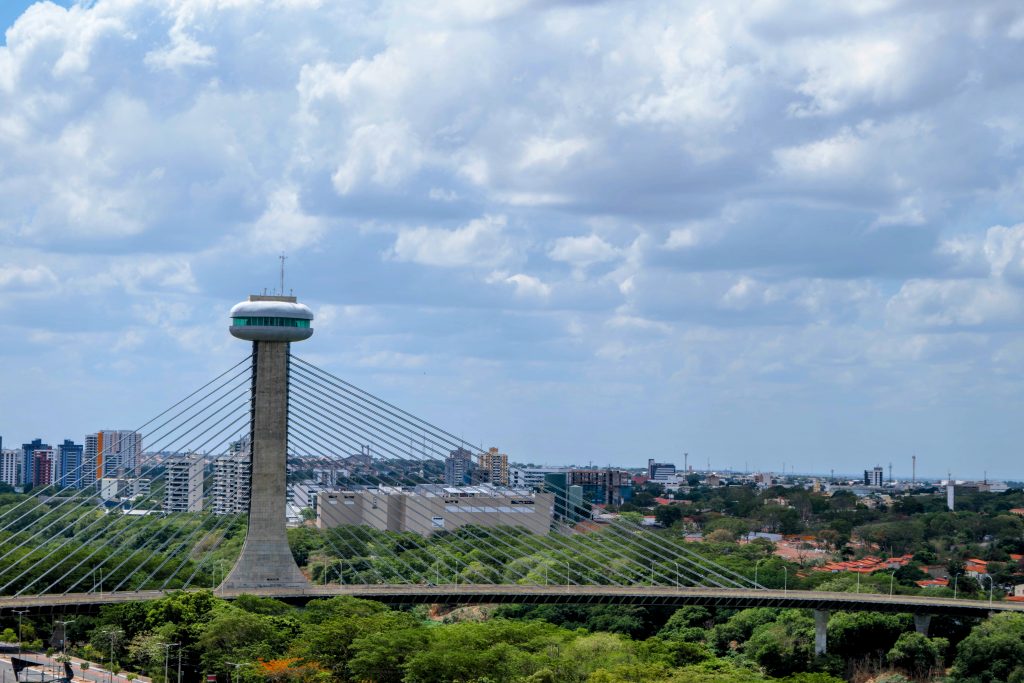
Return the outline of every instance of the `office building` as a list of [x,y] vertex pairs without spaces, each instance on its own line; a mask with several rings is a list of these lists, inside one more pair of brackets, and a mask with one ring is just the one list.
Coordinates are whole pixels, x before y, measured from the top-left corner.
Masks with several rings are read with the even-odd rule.
[[213,511],[215,515],[243,514],[248,512],[250,499],[251,458],[250,452],[239,448],[217,458],[214,464],[214,479],[212,499]]
[[17,449],[4,449],[0,448],[0,483],[6,484],[13,487],[21,486],[22,482],[22,452]]
[[27,486],[31,486],[35,485],[34,474],[34,452],[37,450],[48,450],[52,448],[49,444],[45,444],[38,438],[30,442],[22,445],[22,469],[23,483]]
[[462,486],[470,483],[474,469],[473,456],[471,451],[461,447],[451,451],[445,460],[445,484],[449,486]]
[[569,468],[561,467],[510,467],[509,472],[509,486],[516,489],[540,490],[543,486],[545,475],[551,473],[560,473],[567,472]]
[[332,528],[343,525],[363,525],[384,531],[410,531],[426,536],[438,531],[449,531],[468,525],[488,527],[509,526],[521,527],[537,535],[547,534],[550,529],[554,510],[554,495],[547,493],[536,494],[491,486],[454,487],[436,485],[420,485],[413,487],[388,487],[351,491],[327,491],[318,493],[317,524],[319,528]]
[[603,469],[571,469],[568,474],[568,486],[581,486],[584,500],[595,505],[607,505],[618,506],[631,499],[633,490],[632,474],[628,471],[607,468]]
[[648,459],[648,479],[661,482],[671,481],[675,481],[676,475],[676,468],[674,464],[670,463],[659,463],[652,459]]
[[65,439],[62,444],[58,445],[58,456],[60,476],[59,483],[62,488],[81,488],[83,471],[83,456],[84,450],[83,445],[77,444],[70,440]]
[[569,470],[545,473],[541,489],[545,493],[551,494],[554,498],[554,517],[559,520],[574,523],[592,518],[592,505],[584,499],[582,486],[570,484]]
[[875,466],[873,469],[864,471],[864,485],[871,486],[879,487],[883,486],[884,476],[884,469],[880,466]]
[[202,510],[203,500],[204,460],[200,455],[196,454],[170,456],[164,461],[165,471],[164,477],[165,489],[163,509],[168,512],[197,512]]
[[492,447],[487,452],[483,453],[478,456],[478,467],[481,474],[481,478],[495,486],[509,486],[509,475],[508,458],[507,454],[500,453],[498,448]]

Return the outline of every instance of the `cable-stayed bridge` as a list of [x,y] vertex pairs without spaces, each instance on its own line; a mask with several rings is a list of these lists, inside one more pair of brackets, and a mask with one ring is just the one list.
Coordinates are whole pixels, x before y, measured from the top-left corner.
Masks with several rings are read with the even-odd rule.
[[[768,589],[724,561],[714,562],[675,533],[650,530],[624,517],[596,525],[574,491],[548,482],[544,495],[524,492],[510,496],[527,508],[550,507],[541,533],[513,523],[512,501],[476,505],[436,486],[447,455],[484,456],[484,451],[291,353],[290,343],[309,336],[311,313],[289,297],[253,297],[232,311],[232,334],[253,341],[253,353],[140,427],[147,453],[119,474],[128,486],[149,480],[122,504],[110,506],[102,483],[81,485],[104,475],[88,462],[59,478],[64,485],[36,489],[29,497],[0,506],[0,609],[64,609],[158,597],[170,591],[207,588],[229,598],[246,593],[297,600],[334,595],[350,595],[397,603],[438,602],[593,603],[805,607],[819,615],[820,650],[828,611],[841,609],[967,615],[1024,608],[1016,603],[941,598]],[[377,528],[347,524],[315,532],[295,530],[289,543],[285,528],[285,455],[301,463],[305,458],[337,463],[347,489],[358,492],[382,522]],[[215,514],[214,497],[234,494],[216,489],[213,457],[229,455],[241,437],[247,437],[252,454],[249,513]],[[403,512],[409,525],[434,532],[387,531],[389,518],[410,488],[425,485],[417,495],[436,497],[470,523],[450,529],[426,506],[405,505]],[[166,510],[171,499],[183,501],[176,511]]]

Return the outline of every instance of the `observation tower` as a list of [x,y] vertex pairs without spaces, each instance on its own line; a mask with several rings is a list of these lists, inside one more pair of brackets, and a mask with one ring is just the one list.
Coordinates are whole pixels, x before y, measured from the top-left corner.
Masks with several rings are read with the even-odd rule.
[[251,478],[248,529],[240,556],[219,588],[232,591],[274,587],[293,588],[307,586],[307,581],[296,564],[289,548],[285,527],[287,435],[288,420],[290,343],[306,340],[312,335],[313,312],[293,296],[250,295],[248,300],[235,305],[230,311],[231,323],[229,330],[234,337],[253,342],[251,433]]

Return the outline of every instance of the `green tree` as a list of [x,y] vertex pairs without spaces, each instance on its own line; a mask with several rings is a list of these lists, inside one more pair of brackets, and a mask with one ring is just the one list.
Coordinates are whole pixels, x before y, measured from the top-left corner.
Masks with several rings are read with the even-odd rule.
[[923,678],[929,675],[934,667],[941,666],[944,653],[948,646],[948,641],[942,638],[930,638],[914,631],[901,634],[885,657],[891,665],[904,671],[916,678]]
[[806,670],[813,657],[814,629],[813,619],[799,610],[784,610],[776,621],[758,626],[744,646],[743,652],[766,670],[770,675],[779,677],[786,676]]
[[952,670],[953,680],[974,682],[1017,681],[1024,680],[1024,615],[1013,613],[1000,613],[981,623],[959,644]]
[[661,505],[655,511],[655,518],[658,523],[666,527],[670,527],[683,519],[683,511],[682,506],[674,504],[669,505]]
[[904,632],[910,627],[910,618],[906,615],[871,612],[836,612],[830,617],[827,629],[829,652],[847,660],[859,658],[870,654],[887,652]]

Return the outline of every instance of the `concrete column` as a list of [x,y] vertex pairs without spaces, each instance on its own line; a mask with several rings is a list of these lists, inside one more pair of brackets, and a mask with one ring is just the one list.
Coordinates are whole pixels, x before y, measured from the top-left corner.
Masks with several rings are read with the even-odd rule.
[[926,636],[928,635],[929,628],[932,615],[928,614],[919,614],[915,613],[913,616],[914,624],[916,632]]
[[308,583],[297,566],[289,549],[285,527],[288,400],[289,343],[257,340],[254,344],[253,397],[251,430],[252,438],[252,473],[248,529],[241,553],[235,565],[219,588],[228,590],[267,587],[302,587]]
[[815,655],[822,655],[827,653],[827,628],[830,612],[826,610],[819,610],[815,609],[813,613],[815,624]]

